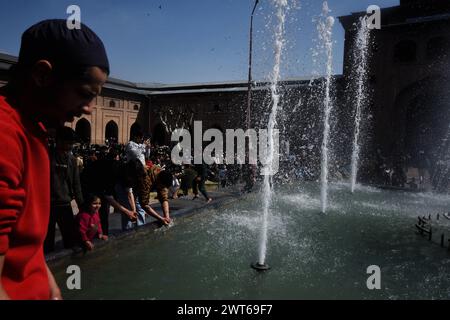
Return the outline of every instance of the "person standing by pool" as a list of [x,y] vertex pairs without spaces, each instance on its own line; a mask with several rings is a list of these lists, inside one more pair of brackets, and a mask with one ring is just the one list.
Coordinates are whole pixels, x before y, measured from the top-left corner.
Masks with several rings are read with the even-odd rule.
[[96,96],[99,95],[109,73],[109,65],[105,49],[102,42],[93,31],[82,23],[80,29],[68,30],[65,20],[45,20],[34,25],[25,31],[22,38],[18,61],[8,85],[0,90],[0,139],[6,152],[0,152],[0,299],[62,299],[61,292],[44,258],[43,245],[49,220],[50,206],[50,164],[47,146],[47,129],[60,127],[66,122],[70,122],[83,114],[91,114]]
[[225,188],[226,187],[227,179],[227,169],[225,164],[221,164],[223,165],[220,165],[218,175],[219,180],[218,187],[221,186],[221,188]]
[[44,252],[47,253],[54,251],[55,247],[55,225],[58,224],[62,237],[64,248],[72,248],[75,244],[75,236],[74,232],[75,226],[74,213],[72,208],[71,201],[75,199],[77,206],[81,207],[83,200],[79,172],[75,157],[71,153],[72,147],[76,140],[76,134],[72,128],[63,126],[56,131],[56,146],[50,150],[51,168],[51,202],[50,219],[46,238],[44,242]]
[[138,159],[142,164],[144,167],[146,164],[146,159],[145,157],[147,149],[147,144],[143,143],[143,132],[139,129],[135,129],[131,134],[131,139],[128,143],[125,148],[126,157],[127,161],[128,162],[135,159]]
[[194,200],[198,198],[198,191],[200,191],[205,198],[207,202],[208,203],[212,201],[212,199],[208,194],[205,187],[205,183],[207,179],[208,175],[208,169],[205,163],[201,163],[203,164],[196,164],[194,168],[197,173],[196,177],[194,178],[193,185]]

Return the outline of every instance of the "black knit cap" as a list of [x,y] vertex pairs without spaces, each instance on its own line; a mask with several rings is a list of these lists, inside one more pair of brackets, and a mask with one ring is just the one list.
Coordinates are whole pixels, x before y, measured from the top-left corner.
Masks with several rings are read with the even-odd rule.
[[109,74],[109,64],[105,48],[99,37],[88,27],[81,22],[81,29],[69,29],[67,26],[67,21],[62,19],[51,19],[42,21],[32,26],[24,32],[22,36],[21,45],[18,62],[19,66],[31,66],[39,60],[44,59],[49,61],[57,66],[67,69],[73,70],[77,68],[97,66],[101,68]]

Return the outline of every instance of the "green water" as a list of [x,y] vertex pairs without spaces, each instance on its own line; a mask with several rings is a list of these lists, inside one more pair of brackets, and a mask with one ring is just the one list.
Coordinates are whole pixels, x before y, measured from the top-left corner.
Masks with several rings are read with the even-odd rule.
[[[55,272],[65,299],[446,299],[450,298],[450,252],[416,234],[414,226],[418,215],[448,211],[450,198],[446,196],[381,190],[360,186],[352,196],[348,185],[340,184],[331,185],[329,195],[330,203],[326,216],[320,213],[320,191],[316,184],[277,188],[269,224],[267,262],[272,269],[264,273],[259,273],[249,267],[257,260],[261,207],[260,195],[255,194],[219,210],[209,210],[193,216],[178,219],[172,227],[110,244],[106,250],[71,261],[81,267],[81,290],[68,290],[65,285],[67,276],[64,266]],[[381,268],[381,290],[367,289],[367,268],[372,264]]]

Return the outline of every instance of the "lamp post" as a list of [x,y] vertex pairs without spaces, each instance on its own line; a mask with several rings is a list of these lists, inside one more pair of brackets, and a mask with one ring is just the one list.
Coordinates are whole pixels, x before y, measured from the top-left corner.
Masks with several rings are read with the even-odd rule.
[[253,18],[256,7],[259,1],[260,0],[255,0],[255,2],[251,15],[250,24],[249,45],[249,55],[248,76],[248,91],[247,110],[246,115],[247,129],[250,129],[251,123],[251,95],[252,77],[251,73],[252,59],[252,42],[253,22]]

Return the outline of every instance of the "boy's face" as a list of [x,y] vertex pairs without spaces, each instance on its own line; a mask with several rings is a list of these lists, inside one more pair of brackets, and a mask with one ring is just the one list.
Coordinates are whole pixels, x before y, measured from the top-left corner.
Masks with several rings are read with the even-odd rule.
[[50,123],[62,124],[74,121],[75,117],[79,117],[84,114],[87,115],[91,114],[93,108],[95,103],[95,99],[101,92],[102,87],[107,79],[107,74],[101,69],[97,67],[89,67],[80,79],[61,81],[61,83],[56,83],[49,88],[49,95],[51,96],[49,109],[46,115]]

